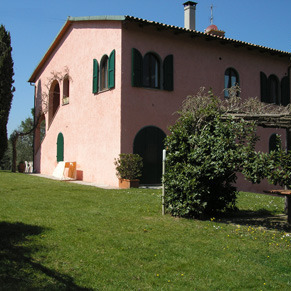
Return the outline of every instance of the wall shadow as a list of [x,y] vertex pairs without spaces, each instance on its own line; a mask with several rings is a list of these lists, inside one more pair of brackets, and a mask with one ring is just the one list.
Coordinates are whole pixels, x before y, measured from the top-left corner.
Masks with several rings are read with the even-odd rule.
[[24,242],[30,239],[31,236],[38,235],[43,232],[44,228],[37,226],[29,225],[22,223],[16,223],[0,222],[0,290],[70,290],[91,290],[76,285],[71,277],[55,271],[44,266],[39,262],[33,260],[32,255],[38,248],[38,246],[29,247],[23,246]]

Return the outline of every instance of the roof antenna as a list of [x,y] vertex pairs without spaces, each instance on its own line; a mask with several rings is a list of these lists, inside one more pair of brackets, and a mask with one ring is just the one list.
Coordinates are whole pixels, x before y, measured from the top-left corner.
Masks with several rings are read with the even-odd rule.
[[211,18],[210,19],[211,25],[213,25],[213,21],[214,17],[213,16],[213,4],[211,4]]

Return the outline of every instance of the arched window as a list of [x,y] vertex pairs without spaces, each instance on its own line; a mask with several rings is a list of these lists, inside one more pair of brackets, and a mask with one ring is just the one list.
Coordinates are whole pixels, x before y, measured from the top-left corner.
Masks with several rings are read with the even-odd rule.
[[63,83],[63,104],[67,104],[69,103],[70,87],[69,77],[67,74],[64,78]]
[[[163,89],[169,91],[174,91],[174,59],[173,55],[167,55],[162,64],[162,61],[158,55],[153,53],[148,53],[143,57],[141,53],[136,49],[132,47],[131,55],[132,53],[132,67],[131,83],[133,87],[146,87],[150,88]],[[161,76],[163,76],[163,80],[161,80]]]
[[102,58],[100,62],[100,68],[97,59],[93,59],[93,81],[92,92],[96,95],[99,91],[103,91],[107,89],[113,89],[115,86],[115,50],[112,50],[109,56],[105,55]]
[[158,58],[155,54],[151,53],[147,53],[144,57],[143,64],[143,85],[144,87],[153,88],[160,88],[160,62]]
[[278,134],[274,133],[270,136],[269,141],[269,152],[274,151],[278,149],[278,145],[281,145],[281,140],[279,138]]
[[279,78],[275,75],[273,74],[268,77],[262,72],[260,73],[261,87],[261,100],[262,102],[274,104],[286,106],[291,103],[290,102],[290,83],[289,78],[288,76],[284,76],[281,81],[281,83],[280,84]]
[[104,55],[101,60],[100,65],[100,89],[101,91],[107,89],[108,89],[108,56],[106,55]]
[[268,79],[268,83],[269,99],[269,103],[271,103],[275,104],[280,105],[279,90],[279,82],[278,78],[274,75],[270,75]]
[[228,68],[225,72],[224,81],[225,79],[225,93],[224,95],[227,99],[229,96],[228,88],[229,89],[235,85],[239,85],[239,76],[236,70],[232,68]]
[[60,105],[60,89],[58,81],[54,80],[52,84],[50,89],[49,96],[49,123],[50,125]]

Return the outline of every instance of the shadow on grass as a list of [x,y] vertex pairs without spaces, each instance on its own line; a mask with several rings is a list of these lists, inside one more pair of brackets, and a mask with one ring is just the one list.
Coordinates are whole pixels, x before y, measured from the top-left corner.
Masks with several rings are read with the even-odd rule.
[[287,221],[287,215],[281,214],[274,215],[273,213],[265,209],[260,209],[256,211],[244,210],[239,210],[228,215],[224,217],[220,217],[219,222],[226,223],[236,224],[241,225],[246,225],[250,226],[261,227],[271,230],[275,230],[282,231],[291,232],[291,225]]
[[53,290],[90,290],[76,285],[71,277],[59,273],[44,266],[39,262],[34,261],[31,257],[32,253],[36,251],[38,247],[29,247],[23,246],[26,241],[28,241],[30,236],[38,235],[44,230],[41,227],[19,223],[14,223],[0,222],[0,290],[42,290],[46,289]]

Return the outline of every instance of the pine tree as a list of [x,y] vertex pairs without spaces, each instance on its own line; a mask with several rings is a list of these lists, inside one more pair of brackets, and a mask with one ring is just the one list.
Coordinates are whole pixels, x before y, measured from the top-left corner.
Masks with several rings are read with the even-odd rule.
[[14,88],[12,84],[14,83],[13,77],[14,73],[13,68],[12,52],[11,41],[10,33],[6,31],[5,27],[2,24],[0,27],[0,161],[4,154],[7,147],[7,124],[10,110],[13,96]]

